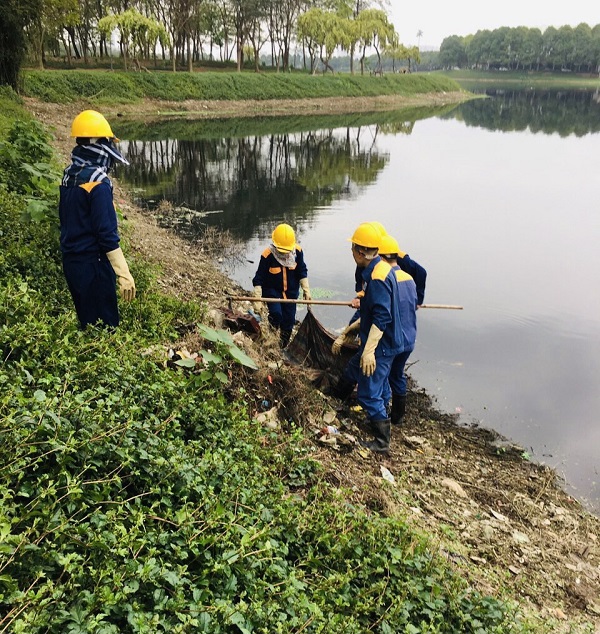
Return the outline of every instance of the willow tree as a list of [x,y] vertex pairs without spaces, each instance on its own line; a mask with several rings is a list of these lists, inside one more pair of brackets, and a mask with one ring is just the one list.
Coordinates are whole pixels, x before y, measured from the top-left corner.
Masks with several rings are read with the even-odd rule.
[[326,70],[328,69],[333,72],[329,62],[335,50],[338,46],[346,48],[350,45],[350,38],[348,28],[348,20],[339,16],[335,13],[314,8],[298,16],[298,36],[305,41],[311,57],[311,73],[316,74],[316,60],[318,56]]
[[98,28],[105,36],[110,37],[113,31],[117,30],[120,36],[124,65],[124,70],[128,70],[128,59],[136,56],[137,51],[143,52],[147,46],[152,50],[159,41],[162,46],[169,46],[169,38],[165,27],[156,21],[146,17],[134,9],[130,9],[119,14],[106,16],[98,22]]
[[421,60],[420,55],[420,51],[418,46],[407,47],[395,40],[394,40],[385,47],[383,51],[385,56],[392,59],[392,68],[395,73],[395,61],[406,60],[408,65],[408,72],[411,72],[411,60],[419,64]]
[[357,16],[356,21],[358,26],[359,42],[362,46],[361,67],[361,74],[364,74],[364,61],[367,48],[372,46],[375,50],[378,58],[378,66],[381,70],[381,56],[380,49],[394,43],[398,38],[393,25],[389,21],[387,14],[384,11],[376,9],[366,9]]

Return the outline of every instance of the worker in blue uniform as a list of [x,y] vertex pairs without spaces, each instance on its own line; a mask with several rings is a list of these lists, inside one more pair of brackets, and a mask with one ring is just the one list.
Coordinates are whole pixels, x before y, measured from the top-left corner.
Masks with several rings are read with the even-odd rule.
[[[426,269],[413,259],[405,252],[399,250],[397,255],[396,262],[398,266],[412,277],[416,285],[418,306],[421,306],[424,302],[427,273]],[[359,318],[359,311],[360,299],[364,294],[361,268],[357,266],[355,272],[355,288],[356,296],[352,302],[352,307],[358,310],[353,314],[349,324]],[[370,224],[375,226],[381,233],[382,238],[388,235],[387,232],[381,223],[373,221]]]
[[[416,319],[417,301],[417,291],[415,282],[410,275],[401,269],[397,262],[397,257],[399,250],[397,242],[393,237],[386,234],[381,238],[378,253],[382,260],[388,263],[391,267],[398,286],[399,301],[397,305],[401,330],[401,351],[394,359],[391,365],[388,380],[384,384],[382,397],[387,411],[389,406],[391,424],[395,425],[403,422],[406,409],[407,380],[405,373],[405,367],[408,359],[415,346],[417,329]],[[349,367],[338,386],[336,395],[341,398],[347,397],[354,386],[353,378],[356,374],[356,358],[352,358]],[[332,347],[332,352],[338,355],[343,344],[352,340],[360,325],[360,319],[350,324],[336,340]]]
[[[311,300],[307,269],[302,248],[296,243],[295,232],[289,224],[282,223],[275,228],[272,234],[272,242],[263,252],[255,275],[252,281],[254,288],[254,296],[258,299],[254,304],[256,312],[264,312],[264,303],[258,300],[262,298],[298,299],[300,287],[303,293],[303,299]],[[269,324],[280,331],[280,340],[282,347],[286,346],[290,339],[295,322],[296,310],[296,303],[289,303],[267,302]]]
[[390,265],[379,257],[378,250],[381,240],[381,235],[369,222],[359,225],[350,239],[352,243],[352,254],[356,264],[363,269],[364,295],[360,303],[360,319],[357,326],[353,324],[346,330],[358,328],[361,342],[358,352],[348,365],[343,380],[348,384],[358,383],[357,395],[358,401],[367,414],[370,430],[374,436],[374,440],[360,443],[374,452],[387,452],[389,448],[391,429],[391,423],[387,413],[384,397],[384,391],[393,363],[397,356],[403,352],[405,343],[402,329],[399,290],[395,274]]
[[399,300],[400,318],[402,330],[402,344],[403,352],[397,355],[391,366],[388,384],[384,389],[384,400],[387,405],[391,400],[390,419],[392,425],[401,425],[404,419],[406,410],[407,380],[405,372],[405,367],[409,357],[415,346],[416,341],[417,327],[416,311],[418,306],[418,293],[415,281],[397,262],[402,256],[397,242],[392,236],[388,235],[382,238],[379,250],[380,257],[390,265],[395,275],[399,291]]
[[128,164],[115,145],[116,138],[108,122],[101,113],[91,110],[86,110],[77,115],[71,124],[71,136],[76,138],[76,145],[71,154],[71,164],[65,169],[60,188],[59,212],[60,226],[60,245],[63,263],[63,269],[81,327],[98,322],[111,327],[119,326],[119,316],[116,289],[117,280],[123,300],[130,301],[134,299],[136,290],[134,281],[121,248],[113,199],[113,186],[108,174],[116,162]]

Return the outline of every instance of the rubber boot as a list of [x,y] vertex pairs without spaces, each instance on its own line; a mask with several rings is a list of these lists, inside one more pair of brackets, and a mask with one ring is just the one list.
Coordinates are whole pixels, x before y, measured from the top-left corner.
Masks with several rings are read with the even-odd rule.
[[390,417],[392,425],[402,425],[404,418],[406,410],[406,395],[399,395],[393,394],[392,399]]
[[292,332],[292,330],[282,330],[284,329],[280,330],[280,344],[282,348],[285,348],[288,344],[289,343]]
[[376,453],[385,453],[389,451],[391,430],[390,418],[382,420],[372,421],[372,431],[375,438],[371,441],[359,441],[362,446]]

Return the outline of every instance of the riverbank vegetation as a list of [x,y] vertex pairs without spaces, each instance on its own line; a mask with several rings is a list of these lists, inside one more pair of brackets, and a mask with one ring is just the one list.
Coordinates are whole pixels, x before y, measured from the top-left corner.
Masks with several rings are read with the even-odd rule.
[[[550,26],[544,31],[524,26],[482,30],[464,37],[451,35],[443,40],[439,53],[422,52],[419,45],[423,32],[416,33],[417,45],[402,43],[386,10],[373,8],[367,3],[338,2],[334,8],[324,9],[319,3],[284,0],[257,2],[250,0],[205,1],[201,3],[137,2],[115,3],[109,8],[102,3],[79,3],[74,0],[29,1],[6,0],[0,19],[0,29],[6,35],[0,63],[0,83],[18,89],[20,68],[25,63],[40,69],[50,66],[93,68],[97,66],[149,72],[153,70],[190,71],[218,66],[240,72],[245,68],[257,72],[269,69],[286,72],[299,71],[312,73],[345,71],[381,75],[385,72],[409,72],[423,62],[423,69],[464,68],[598,73],[600,62],[600,25]],[[343,64],[331,62],[336,56]]]
[[[313,429],[334,406],[312,389],[299,370],[282,365],[277,348],[263,341],[259,355],[244,337],[234,344],[208,319],[231,283],[213,269],[210,261],[144,222],[122,194],[117,194],[126,251],[139,291],[134,304],[122,306],[122,326],[115,332],[98,329],[79,332],[61,270],[55,219],[57,156],[48,149],[60,145],[23,109],[20,98],[6,90],[0,96],[0,306],[1,394],[0,631],[20,633],[236,632],[423,633],[593,632],[596,523],[554,484],[555,474],[522,461],[509,445],[493,450],[428,407],[425,394],[413,399],[409,415],[416,431],[388,467],[399,476],[396,484],[380,478],[382,463],[372,456],[361,458],[315,443]],[[468,495],[455,481],[437,482],[453,473],[452,451],[463,439],[465,455],[456,472],[467,485],[466,463],[478,466]],[[61,106],[49,120],[67,144],[68,122]],[[482,488],[485,479],[502,488],[523,482],[521,495]],[[25,221],[33,199],[46,204],[38,222]],[[231,345],[239,346],[260,365],[256,371],[247,367]],[[183,346],[198,352],[201,363],[190,363]],[[561,541],[565,551],[548,557],[550,544]],[[181,364],[169,358],[169,348],[180,352]],[[537,540],[548,532],[547,547],[540,549]],[[563,540],[555,539],[553,531],[569,532]],[[485,567],[500,552],[495,569]],[[565,564],[581,566],[576,575]]]
[[453,80],[444,76],[416,75],[387,75],[383,77],[366,77],[346,75],[329,76],[325,77],[296,74],[245,74],[209,72],[205,73],[154,73],[150,74],[92,71],[25,71],[23,79],[22,95],[33,97],[43,101],[63,103],[85,100],[96,103],[134,103],[143,99],[178,101],[195,100],[242,101],[246,100],[261,101],[284,99],[353,98],[392,95],[407,97],[431,93],[460,92],[460,86]]

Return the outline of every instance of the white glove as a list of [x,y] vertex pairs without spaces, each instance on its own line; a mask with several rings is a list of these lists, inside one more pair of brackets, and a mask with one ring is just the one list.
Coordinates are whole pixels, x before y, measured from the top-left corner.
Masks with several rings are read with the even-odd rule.
[[331,350],[334,355],[339,355],[343,346],[345,342],[345,334],[343,333],[333,342]]
[[371,328],[360,359],[360,367],[364,375],[368,377],[372,376],[376,368],[375,351],[379,342],[383,335],[383,332],[374,323]]
[[342,347],[347,340],[349,335],[353,333],[359,329],[360,323],[360,319],[358,319],[344,329],[340,336],[333,342],[331,350],[334,355],[340,355]]
[[126,301],[132,301],[135,297],[136,292],[135,283],[124,256],[121,247],[106,253],[108,259],[116,275],[122,297]]
[[[254,310],[258,315],[264,314],[265,308],[265,304],[260,301],[253,301]],[[258,298],[262,297],[262,286],[254,286],[254,296]]]
[[300,285],[302,289],[303,293],[303,299],[307,300],[311,300],[312,299],[309,286],[308,278],[302,278],[300,281]]

